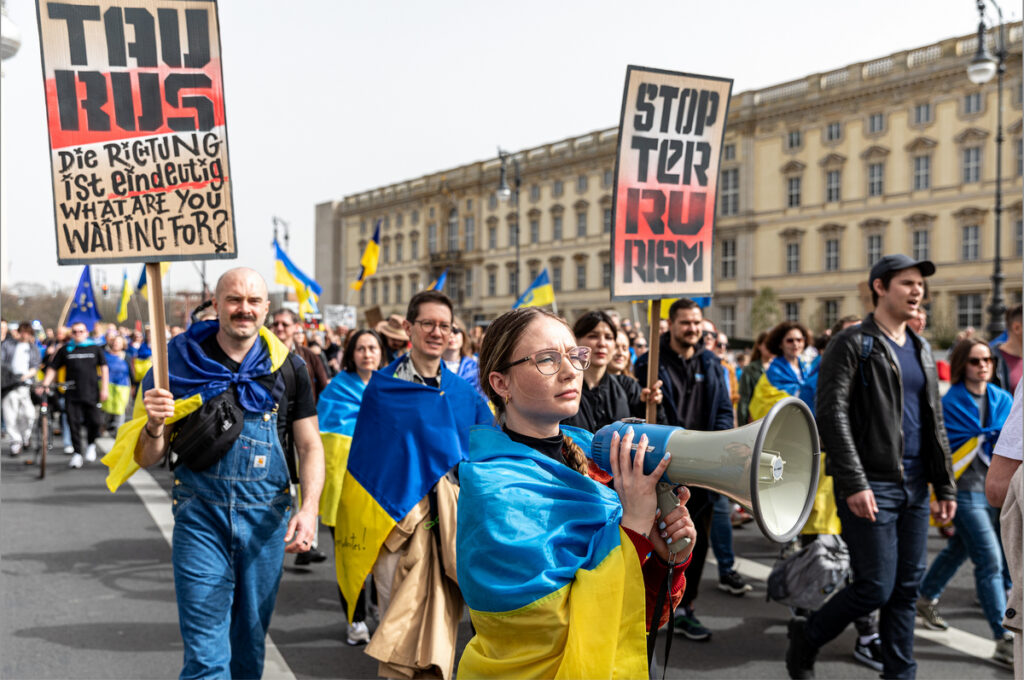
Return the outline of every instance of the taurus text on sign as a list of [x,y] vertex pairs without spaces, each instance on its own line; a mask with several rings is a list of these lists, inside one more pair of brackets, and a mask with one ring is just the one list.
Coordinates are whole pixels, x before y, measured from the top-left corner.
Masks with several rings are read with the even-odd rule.
[[37,0],[53,180],[57,254],[60,264],[232,258],[236,256],[217,8],[215,0],[119,0],[107,2]]

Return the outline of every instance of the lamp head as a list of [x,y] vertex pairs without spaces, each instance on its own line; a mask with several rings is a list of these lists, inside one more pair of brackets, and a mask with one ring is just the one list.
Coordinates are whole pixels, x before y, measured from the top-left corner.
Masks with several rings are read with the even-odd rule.
[[985,38],[984,23],[980,21],[978,29],[978,47],[975,55],[969,63],[967,67],[967,74],[969,79],[972,83],[980,85],[988,82],[995,75],[997,68],[997,63],[995,59],[988,51]]

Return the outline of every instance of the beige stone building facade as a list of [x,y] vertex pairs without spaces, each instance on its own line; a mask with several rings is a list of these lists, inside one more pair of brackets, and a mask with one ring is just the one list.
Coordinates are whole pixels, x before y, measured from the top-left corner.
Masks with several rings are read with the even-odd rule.
[[[714,300],[707,314],[732,336],[751,338],[754,298],[771,288],[781,315],[820,329],[846,314],[862,314],[871,304],[864,281],[871,264],[884,253],[899,252],[935,261],[939,271],[930,281],[931,320],[937,331],[986,323],[995,248],[994,195],[996,180],[996,81],[977,87],[966,78],[966,64],[977,48],[977,36],[964,36],[732,97],[723,150],[715,237]],[[357,194],[317,206],[315,276],[325,289],[322,301],[402,313],[410,296],[448,269],[447,291],[466,322],[490,320],[511,307],[518,293],[545,266],[550,272],[560,313],[572,320],[585,309],[613,308],[626,317],[644,309],[609,301],[609,245],[616,127],[513,153],[523,176],[518,207],[496,200],[501,161],[485,160]],[[1002,252],[1008,305],[1021,301],[1022,226],[1022,125],[1021,26],[1018,22],[1007,30],[1010,53],[1004,88]],[[348,287],[359,273],[359,260],[378,220],[382,228],[380,266],[360,293]],[[515,282],[517,232],[522,282]]]

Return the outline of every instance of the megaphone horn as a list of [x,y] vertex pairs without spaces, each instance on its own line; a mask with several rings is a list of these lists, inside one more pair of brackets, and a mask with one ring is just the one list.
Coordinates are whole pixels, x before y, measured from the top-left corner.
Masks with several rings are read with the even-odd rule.
[[811,511],[817,489],[820,470],[820,443],[814,419],[808,407],[799,398],[787,397],[777,402],[764,418],[742,427],[724,431],[706,432],[628,420],[616,422],[602,428],[595,434],[592,446],[593,461],[610,473],[609,449],[613,432],[624,434],[629,426],[634,429],[632,458],[641,435],[647,434],[648,446],[645,455],[645,472],[649,474],[668,451],[673,457],[662,480],[669,484],[701,487],[725,495],[749,511],[765,536],[775,542],[786,543],[800,532]]

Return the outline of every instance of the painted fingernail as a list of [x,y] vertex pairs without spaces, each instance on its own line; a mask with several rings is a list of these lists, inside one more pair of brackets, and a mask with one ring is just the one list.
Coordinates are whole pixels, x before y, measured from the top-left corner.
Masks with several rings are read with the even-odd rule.
[[629,426],[626,433],[627,435],[632,436],[634,433],[632,426]]
[[664,456],[663,455],[663,460],[668,460],[671,458],[671,454],[667,452],[666,452]]
[[660,521],[658,526],[659,526],[660,529],[665,529],[666,527],[666,525],[664,521]]
[[666,540],[666,544],[671,544],[673,541],[673,539],[671,538],[667,538]]
[[668,534],[664,531],[661,531],[660,533],[661,537],[665,538],[667,535]]

